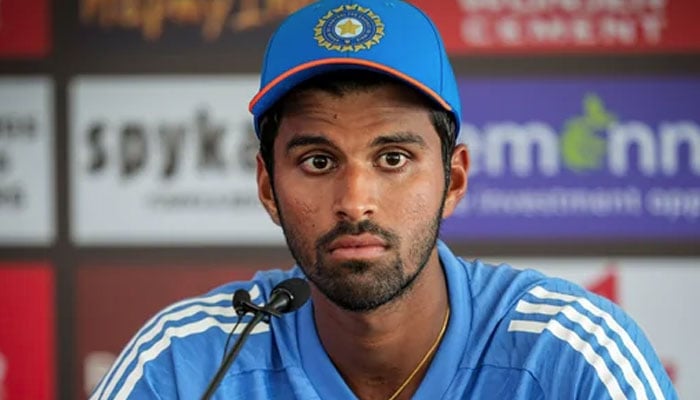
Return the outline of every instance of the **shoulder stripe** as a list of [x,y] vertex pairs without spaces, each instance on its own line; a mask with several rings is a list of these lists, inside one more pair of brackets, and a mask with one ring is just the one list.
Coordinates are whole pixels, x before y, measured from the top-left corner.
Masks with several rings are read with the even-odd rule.
[[[516,307],[516,310],[521,309],[526,309],[527,313],[552,315],[552,308],[556,308],[571,321],[579,325],[587,332],[593,335],[597,340],[599,345],[607,349],[613,362],[620,368],[626,381],[631,385],[635,393],[636,398],[642,400],[647,400],[646,389],[627,358],[621,352],[616,342],[609,337],[602,326],[593,322],[591,319],[577,311],[574,307],[570,306],[559,307],[546,304],[535,304],[526,302],[521,300]],[[537,312],[540,307],[545,312]],[[528,305],[526,307],[521,305],[521,302]],[[546,329],[551,330],[547,325]]]
[[561,300],[567,302],[573,302],[579,299],[577,296],[560,293],[548,291],[548,290],[540,286],[536,286],[528,292],[534,296],[543,299],[548,299]]
[[610,314],[597,307],[586,298],[573,296],[549,291],[542,287],[538,286],[528,292],[536,297],[543,299],[556,299],[571,302],[576,302],[593,315],[603,319],[608,325],[612,331],[616,333],[621,339],[624,345],[632,355],[641,368],[645,378],[648,381],[656,399],[666,399],[649,365],[639,349],[629,335]]
[[585,359],[594,369],[611,396],[613,400],[626,400],[627,398],[622,391],[617,381],[614,376],[608,368],[604,359],[599,355],[595,351],[589,343],[584,340],[573,331],[563,326],[556,320],[551,320],[547,326],[547,330],[551,332],[556,337],[566,342],[579,353],[582,354]]
[[[214,327],[218,328],[225,332],[229,332],[234,327],[235,323],[223,323],[212,317],[207,317],[203,319],[187,325],[167,328],[163,337],[147,350],[143,352],[139,355],[138,362],[136,366],[127,377],[124,383],[115,397],[115,400],[125,400],[134,388],[139,379],[142,377],[146,363],[155,359],[165,350],[169,347],[173,338],[181,338],[203,332]],[[269,331],[269,325],[265,324],[260,324],[253,329],[251,334],[263,333]],[[242,331],[248,324],[240,324],[238,332]]]
[[[189,317],[199,312],[204,311],[206,304],[215,304],[222,301],[232,300],[232,293],[219,293],[207,297],[187,299],[173,304],[151,318],[136,334],[127,344],[118,359],[116,359],[110,371],[102,380],[98,386],[93,392],[91,399],[101,399],[104,393],[110,393],[114,388],[119,379],[134,359],[138,353],[139,348],[159,334],[166,323]],[[260,290],[256,284],[250,291],[251,298],[255,299],[260,296]],[[186,307],[178,311],[172,312],[181,307]],[[231,316],[235,313],[231,306]]]
[[509,333],[515,331],[520,332],[540,334],[547,327],[547,323],[534,321],[522,320],[512,320],[509,324],[508,329]]
[[523,300],[519,300],[516,306],[515,311],[526,314],[534,314],[555,315],[559,313],[565,306],[558,306],[547,304],[541,304],[531,303]]

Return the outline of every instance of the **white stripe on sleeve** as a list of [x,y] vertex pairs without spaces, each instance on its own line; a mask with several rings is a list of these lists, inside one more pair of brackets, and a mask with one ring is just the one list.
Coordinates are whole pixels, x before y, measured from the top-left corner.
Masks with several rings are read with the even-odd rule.
[[516,307],[516,311],[528,314],[556,315],[558,310],[572,322],[579,325],[587,332],[594,336],[598,340],[599,345],[607,349],[613,362],[619,367],[622,372],[624,377],[634,390],[636,398],[640,400],[647,400],[646,389],[627,358],[621,352],[616,342],[608,336],[604,328],[600,325],[595,323],[589,318],[581,313],[571,306],[555,306],[548,304],[540,304],[532,303],[520,300]]
[[[165,350],[169,347],[173,338],[182,338],[191,335],[203,332],[213,327],[217,327],[226,333],[233,329],[234,324],[224,324],[212,317],[207,317],[203,319],[183,326],[167,328],[163,337],[146,351],[140,353],[136,367],[130,372],[125,381],[115,396],[115,400],[127,399],[128,396],[134,388],[139,379],[142,377],[146,363],[156,358]],[[269,331],[269,325],[265,324],[260,324],[253,329],[251,334],[255,334]],[[248,324],[240,324],[241,331]]]
[[[233,293],[221,293],[205,297],[188,299],[176,303],[166,308],[148,321],[144,326],[129,342],[125,347],[123,352],[114,363],[114,367],[119,366],[114,370],[110,371],[102,380],[98,387],[94,390],[91,399],[104,399],[103,394],[112,392],[116,384],[119,380],[138,353],[138,349],[144,344],[152,339],[161,332],[165,324],[171,322],[190,317],[198,312],[204,311],[207,304],[215,304],[222,301],[232,299]],[[254,299],[260,296],[261,292],[258,286],[254,285],[250,291],[251,298]],[[236,312],[230,307],[230,313],[221,315],[233,316]],[[175,308],[186,307],[176,312],[172,312]]]
[[586,310],[592,314],[602,319],[607,323],[611,330],[621,337],[622,342],[640,366],[646,380],[648,381],[656,399],[664,400],[665,397],[647,361],[629,335],[610,314],[597,307],[585,298],[549,291],[542,287],[538,286],[529,291],[532,295],[541,299],[552,299],[563,300],[569,302],[577,302]]

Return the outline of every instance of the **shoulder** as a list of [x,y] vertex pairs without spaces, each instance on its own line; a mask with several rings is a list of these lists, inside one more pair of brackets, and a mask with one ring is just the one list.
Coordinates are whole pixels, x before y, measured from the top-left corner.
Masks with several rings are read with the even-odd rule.
[[[237,322],[237,316],[232,306],[233,293],[240,289],[248,290],[253,303],[263,304],[276,284],[287,278],[301,274],[294,269],[287,271],[275,270],[259,272],[249,281],[233,282],[220,286],[205,294],[183,300],[166,307],[150,319],[130,340],[93,393],[91,398],[99,399],[128,397],[143,390],[154,390],[159,396],[171,398],[182,397],[183,392],[190,391],[198,396],[215,372],[222,358],[224,343]],[[254,330],[254,334],[264,334],[270,331],[268,325],[262,323]],[[264,357],[250,359],[264,363]]]
[[518,288],[519,295],[513,296],[513,300],[498,324],[494,337],[500,347],[508,350],[509,367],[522,368],[532,374],[546,393],[555,396],[577,393],[586,384],[587,398],[676,398],[675,392],[654,350],[641,329],[632,318],[613,302],[592,293],[568,281],[540,275],[526,286]]
[[462,366],[475,371],[481,371],[485,378],[495,371],[520,371],[536,380],[546,398],[604,398],[673,399],[677,397],[669,378],[648,339],[636,322],[616,304],[566,280],[546,276],[537,271],[516,269],[506,264],[491,265],[478,261],[470,262],[455,257],[443,246],[441,256],[448,266],[448,279],[458,279],[459,285],[448,281],[452,293],[465,290],[464,300],[469,308],[469,344]]

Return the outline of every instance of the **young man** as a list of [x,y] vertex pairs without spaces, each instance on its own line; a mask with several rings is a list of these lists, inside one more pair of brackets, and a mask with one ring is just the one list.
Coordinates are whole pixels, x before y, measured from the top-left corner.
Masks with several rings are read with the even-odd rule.
[[263,68],[261,90],[250,103],[260,144],[257,179],[260,200],[276,224],[281,226],[297,265],[292,270],[259,272],[252,281],[231,283],[201,297],[178,303],[153,318],[135,337],[94,392],[95,399],[128,398],[199,398],[220,365],[226,338],[236,319],[229,300],[236,289],[247,289],[256,303],[266,303],[273,287],[289,277],[305,277],[311,284],[311,300],[298,310],[258,326],[218,387],[215,398],[233,399],[676,399],[676,394],[653,349],[636,324],[615,305],[568,282],[504,266],[496,267],[458,259],[437,237],[441,219],[449,216],[466,192],[469,159],[465,145],[454,145],[461,117],[455,79],[436,28],[425,15],[411,5],[395,0],[326,0],[308,6],[287,19],[271,39]]

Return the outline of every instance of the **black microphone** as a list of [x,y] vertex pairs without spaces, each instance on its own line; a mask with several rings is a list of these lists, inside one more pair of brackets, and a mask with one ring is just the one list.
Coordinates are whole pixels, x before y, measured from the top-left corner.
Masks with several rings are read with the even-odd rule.
[[213,395],[225,374],[255,326],[264,319],[268,321],[271,316],[279,317],[281,314],[296,311],[307,301],[310,295],[310,289],[307,282],[300,278],[291,278],[279,283],[271,292],[269,301],[262,307],[256,305],[251,302],[249,293],[244,290],[239,290],[234,293],[233,306],[239,316],[249,312],[253,312],[253,318],[247,325],[228,354],[202,396],[202,400],[208,400]]
[[280,283],[272,290],[270,299],[265,307],[269,311],[273,311],[281,314],[295,311],[301,307],[308,299],[310,295],[310,289],[308,284],[304,279],[298,278],[290,278]]
[[239,289],[234,292],[232,303],[233,307],[235,310],[237,315],[240,317],[246,314],[248,311],[246,304],[251,302],[250,294],[247,290],[243,289]]

